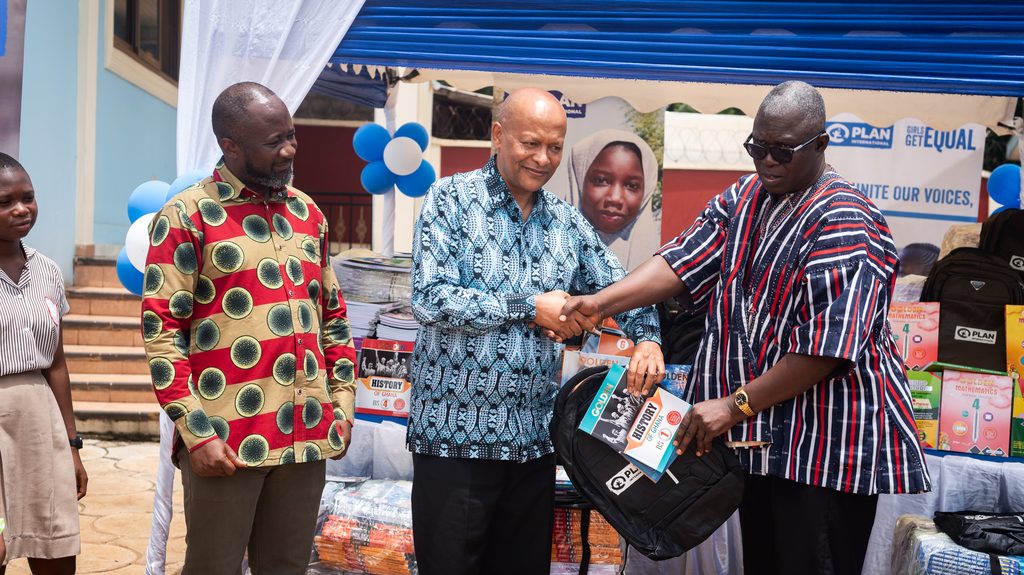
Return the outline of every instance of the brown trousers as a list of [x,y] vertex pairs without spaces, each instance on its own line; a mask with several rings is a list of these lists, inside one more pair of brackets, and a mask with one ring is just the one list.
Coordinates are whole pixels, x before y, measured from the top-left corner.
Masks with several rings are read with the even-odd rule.
[[181,467],[186,525],[186,556],[182,575],[240,575],[244,554],[248,549],[248,562],[253,575],[304,575],[310,558],[319,505],[325,482],[325,461],[238,470],[232,477],[200,477],[192,471],[188,454],[183,448],[178,458]]

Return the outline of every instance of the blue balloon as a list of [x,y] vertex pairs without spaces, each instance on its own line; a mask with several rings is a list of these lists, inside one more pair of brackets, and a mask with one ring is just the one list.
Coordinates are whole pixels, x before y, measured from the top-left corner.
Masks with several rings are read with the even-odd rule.
[[429,143],[429,133],[425,127],[418,123],[412,122],[403,125],[396,130],[394,137],[407,137],[412,139],[417,142],[422,151],[426,151]]
[[987,187],[989,197],[996,202],[1005,206],[1020,208],[1021,180],[1021,166],[1014,164],[1004,164],[999,166],[992,171],[988,180]]
[[371,123],[361,126],[355,133],[353,137],[353,148],[356,154],[362,159],[368,162],[374,162],[382,159],[385,147],[392,138],[386,129],[380,125]]
[[175,195],[206,177],[211,175],[210,170],[195,169],[178,176],[171,184],[164,201],[169,201]]
[[395,176],[386,166],[383,160],[379,160],[368,164],[362,171],[360,179],[363,187],[371,194],[383,194],[389,191],[395,184]]
[[396,184],[401,192],[410,197],[420,197],[426,194],[430,187],[436,179],[436,175],[434,170],[430,163],[426,161],[422,161],[419,167],[411,174],[404,176],[400,176],[396,178]]
[[170,185],[165,182],[155,180],[151,180],[137,186],[129,196],[127,204],[127,211],[130,222],[133,222],[143,215],[149,213],[155,212],[162,208],[166,200],[167,191]]
[[116,259],[116,273],[123,286],[130,292],[136,295],[142,296],[144,274],[135,268],[130,261],[124,248],[122,248],[119,253]]
[[1015,209],[1015,208],[1011,206],[1007,206],[1003,205],[996,209],[991,212],[990,217],[994,216],[1006,210],[1011,209]]

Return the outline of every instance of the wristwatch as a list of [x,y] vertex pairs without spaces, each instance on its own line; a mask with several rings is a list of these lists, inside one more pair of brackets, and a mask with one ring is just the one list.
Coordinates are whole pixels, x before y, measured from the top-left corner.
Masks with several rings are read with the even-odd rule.
[[69,440],[71,447],[77,449],[82,449],[84,444],[83,439],[81,435],[76,435],[75,437]]
[[733,395],[734,402],[741,412],[745,414],[748,417],[752,417],[756,415],[749,405],[749,398],[744,388],[740,387]]

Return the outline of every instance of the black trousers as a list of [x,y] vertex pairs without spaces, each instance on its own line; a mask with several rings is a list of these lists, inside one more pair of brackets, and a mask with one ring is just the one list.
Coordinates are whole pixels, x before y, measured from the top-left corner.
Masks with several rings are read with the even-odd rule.
[[412,514],[415,551],[420,575],[548,575],[550,568],[553,522],[555,456],[551,455],[523,463],[439,457],[413,454],[414,476],[412,495]]
[[745,575],[846,575],[860,575],[875,515],[877,497],[845,493],[826,488],[811,486],[780,478],[748,474],[743,502],[740,511]]

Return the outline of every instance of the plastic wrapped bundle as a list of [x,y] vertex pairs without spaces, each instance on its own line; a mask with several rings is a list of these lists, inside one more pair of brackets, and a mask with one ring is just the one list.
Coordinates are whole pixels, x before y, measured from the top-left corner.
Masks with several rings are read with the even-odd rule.
[[969,224],[959,224],[950,226],[943,238],[940,248],[939,259],[943,258],[956,248],[961,247],[978,247],[980,241],[981,223],[973,223]]
[[892,302],[919,302],[925,281],[927,280],[926,276],[910,274],[897,278],[892,298]]
[[404,305],[410,305],[411,291],[411,259],[399,258],[386,259],[380,258],[359,258],[345,259],[341,257],[333,257],[331,263],[342,289],[345,299],[360,302],[398,302]]
[[320,563],[314,566],[319,572],[339,572],[372,575],[394,575],[417,574],[417,569],[413,548],[411,506],[411,481],[381,481],[371,480],[346,487],[335,495],[327,520],[314,540]]
[[[961,575],[967,573],[993,573],[988,554],[970,550],[958,545],[945,534],[938,530],[931,519],[923,516],[905,515],[898,518],[894,532],[891,572],[912,575]],[[999,572],[1003,575],[1019,575],[1024,573],[1024,558],[998,556]]]

